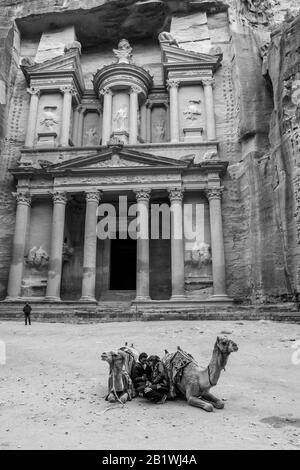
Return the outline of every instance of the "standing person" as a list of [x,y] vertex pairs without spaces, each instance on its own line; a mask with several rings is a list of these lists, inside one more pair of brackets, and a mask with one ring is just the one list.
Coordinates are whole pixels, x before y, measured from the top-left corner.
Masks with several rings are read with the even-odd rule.
[[30,316],[32,309],[30,305],[28,304],[30,303],[26,303],[23,309],[23,310],[25,317],[25,325],[27,325],[27,320],[29,323],[30,326],[31,324],[31,320]]
[[136,391],[139,396],[144,396],[144,390],[146,386],[146,382],[150,380],[151,376],[151,369],[147,362],[148,355],[144,352],[139,355],[138,361],[134,366],[132,372],[132,378]]
[[162,404],[166,401],[169,390],[170,389],[168,376],[164,365],[158,356],[155,355],[148,358],[148,362],[151,368],[152,372],[150,381],[146,382],[146,387],[144,391],[144,396],[152,401],[157,404]]

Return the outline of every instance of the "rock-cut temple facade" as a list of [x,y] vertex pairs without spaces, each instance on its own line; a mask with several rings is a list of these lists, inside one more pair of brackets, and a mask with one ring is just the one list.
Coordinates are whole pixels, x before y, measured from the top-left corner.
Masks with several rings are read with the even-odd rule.
[[[48,10],[37,2],[19,7],[6,4],[7,26],[0,71],[1,151],[1,301],[22,302],[97,304],[116,300],[130,302],[133,308],[163,306],[168,307],[229,306],[236,302],[250,304],[293,302],[297,299],[299,280],[299,232],[297,158],[297,142],[300,102],[296,99],[297,78],[300,73],[299,56],[291,60],[295,45],[291,38],[298,26],[296,14],[282,18],[276,8],[271,12],[267,2],[211,2],[183,2],[185,6],[165,1],[137,3],[119,11],[118,3],[85,2],[85,9],[75,2],[48,2]],[[284,65],[278,58],[280,44],[291,52]]]

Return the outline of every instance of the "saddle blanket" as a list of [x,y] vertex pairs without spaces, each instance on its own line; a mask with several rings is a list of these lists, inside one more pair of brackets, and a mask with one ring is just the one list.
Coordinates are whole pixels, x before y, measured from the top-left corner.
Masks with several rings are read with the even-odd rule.
[[167,372],[170,384],[169,398],[174,398],[178,394],[178,390],[176,389],[176,385],[181,381],[182,375],[185,367],[192,362],[198,366],[192,355],[180,349],[179,349],[174,353],[167,353],[162,360]]

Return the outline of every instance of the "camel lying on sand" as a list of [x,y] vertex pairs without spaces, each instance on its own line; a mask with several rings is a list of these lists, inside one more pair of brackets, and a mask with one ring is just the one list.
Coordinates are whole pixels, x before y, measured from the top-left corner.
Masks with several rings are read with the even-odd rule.
[[105,399],[112,403],[118,401],[122,403],[132,399],[135,393],[133,384],[131,378],[132,369],[137,359],[138,355],[137,351],[132,347],[130,348],[126,346],[116,351],[102,352],[101,359],[109,363],[108,393]]
[[[168,372],[169,377],[174,390],[175,389],[185,396],[189,405],[201,408],[208,412],[212,412],[214,408],[219,409],[224,408],[224,402],[210,393],[210,389],[217,385],[222,370],[225,370],[229,355],[233,352],[238,351],[238,346],[231,340],[226,337],[218,337],[215,343],[211,360],[207,368],[201,370],[192,356],[186,353],[179,347],[177,352],[172,354],[167,352],[162,360]],[[177,362],[178,366],[174,366],[176,355],[180,357]]]

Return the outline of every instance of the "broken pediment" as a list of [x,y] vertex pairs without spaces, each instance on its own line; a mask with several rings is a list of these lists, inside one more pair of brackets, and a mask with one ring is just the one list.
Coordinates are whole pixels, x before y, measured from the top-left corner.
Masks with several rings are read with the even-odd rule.
[[220,67],[222,59],[222,54],[213,55],[209,54],[188,51],[179,47],[166,44],[161,44],[163,66],[166,72],[176,71],[183,70],[193,70],[202,69],[210,71],[213,73]]
[[84,90],[84,83],[80,59],[79,48],[71,48],[62,55],[45,61],[41,63],[35,63],[30,65],[26,59],[22,61],[21,68],[29,85],[33,78],[35,81],[58,76],[75,76],[80,86],[81,90]]

